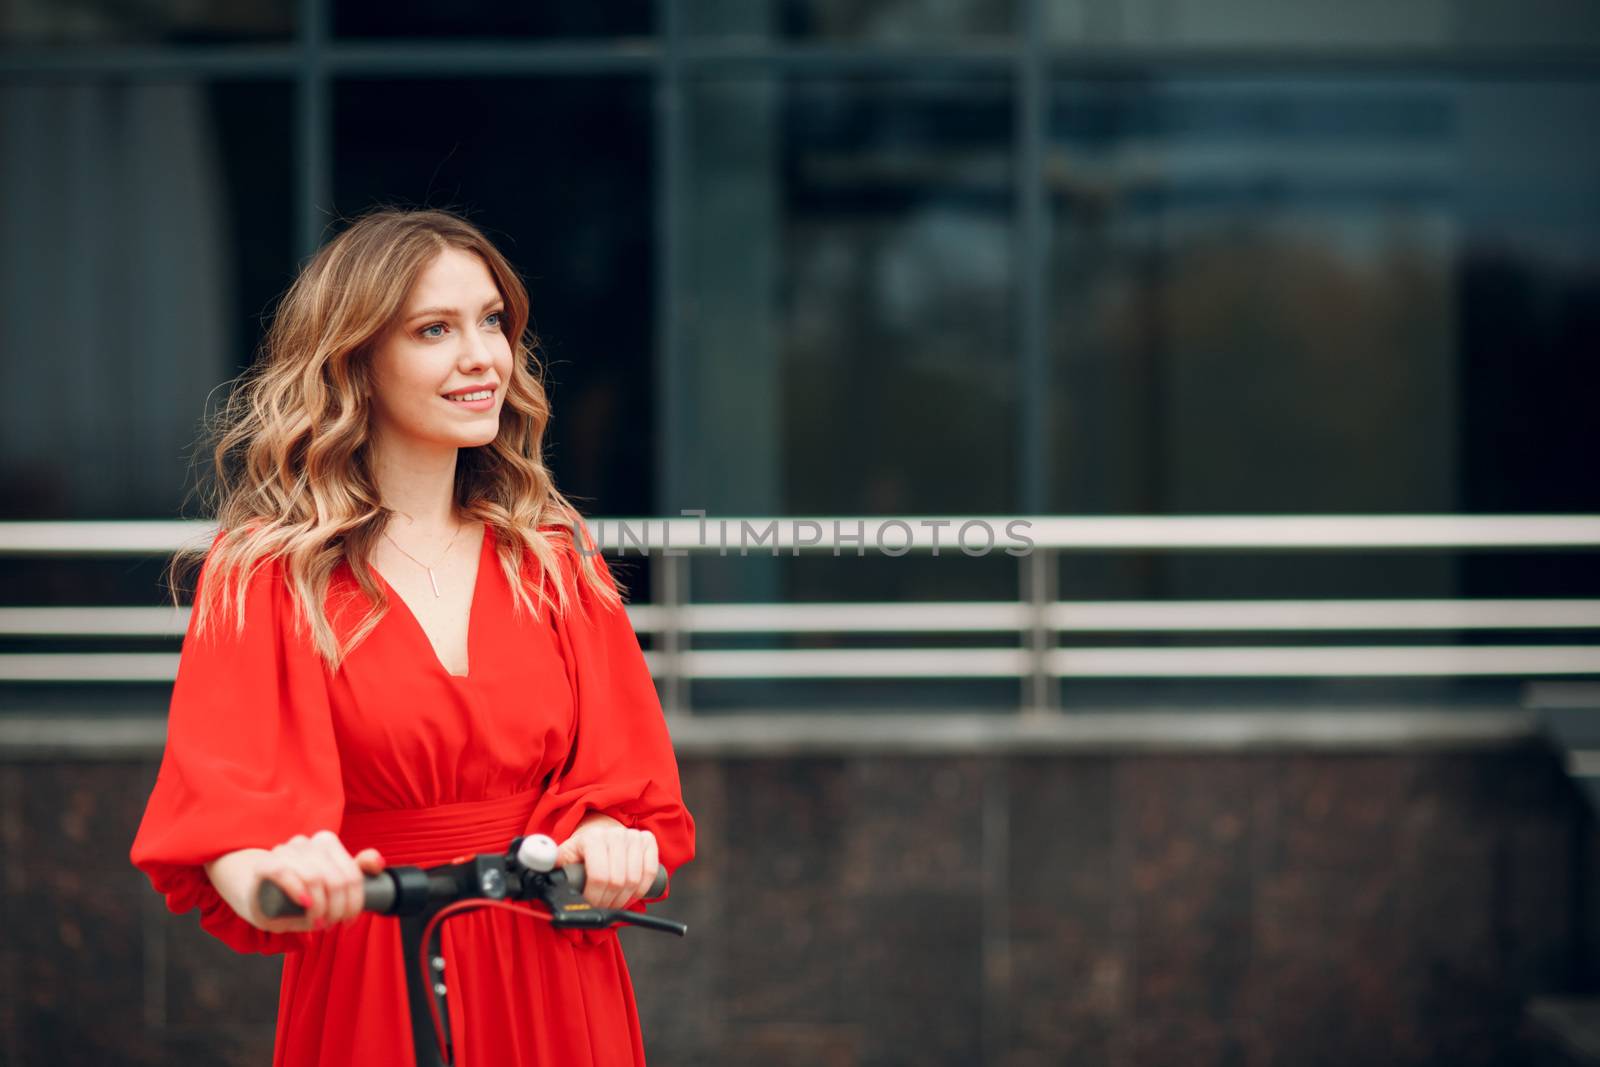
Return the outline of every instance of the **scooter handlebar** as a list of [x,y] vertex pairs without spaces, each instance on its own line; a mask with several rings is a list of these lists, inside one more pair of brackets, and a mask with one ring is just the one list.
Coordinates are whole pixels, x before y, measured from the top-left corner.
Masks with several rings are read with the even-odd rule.
[[[259,883],[257,900],[262,914],[269,918],[304,916],[305,910],[276,883],[267,878]],[[387,871],[365,877],[363,911],[387,912],[392,908],[398,890],[393,877]],[[573,891],[581,893],[586,885],[585,865],[580,861],[560,867]],[[665,893],[669,883],[669,876],[665,867],[658,867],[657,875],[645,899],[659,898]]]

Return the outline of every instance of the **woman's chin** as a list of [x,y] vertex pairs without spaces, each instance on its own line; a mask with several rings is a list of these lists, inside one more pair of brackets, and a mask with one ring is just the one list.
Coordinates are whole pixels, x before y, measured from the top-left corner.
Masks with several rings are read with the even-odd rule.
[[492,443],[498,435],[499,427],[497,422],[486,421],[482,427],[458,426],[419,437],[419,443],[424,442],[429,446],[438,447],[471,448],[480,447]]
[[498,426],[491,426],[477,434],[465,433],[458,434],[455,442],[458,447],[466,448],[481,447],[492,443],[498,435]]

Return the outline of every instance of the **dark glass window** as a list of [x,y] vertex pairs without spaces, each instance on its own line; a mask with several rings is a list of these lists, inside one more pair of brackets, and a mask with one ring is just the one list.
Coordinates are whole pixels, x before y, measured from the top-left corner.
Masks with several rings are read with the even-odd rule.
[[1050,213],[1049,335],[1057,375],[1051,403],[1052,508],[1069,513],[1431,512],[1452,510],[1455,501],[1453,264],[1457,246],[1457,115],[1450,86],[1426,81],[1164,80],[1057,84],[1046,173]]
[[1018,389],[1011,323],[1013,197],[1009,97],[1005,83],[979,80],[707,80],[695,82],[690,96],[686,287],[688,318],[682,333],[686,499],[672,503],[722,513],[888,513],[1003,510],[1016,505],[1015,423]]
[[457,208],[482,227],[521,272],[530,292],[534,327],[542,341],[555,414],[546,438],[558,485],[588,512],[640,515],[654,510],[653,308],[654,248],[649,82],[639,78],[553,77],[524,80],[352,81],[338,84],[335,96],[335,197],[339,212],[348,217],[378,203]]
[[[1600,341],[1599,152],[1586,132],[1600,105],[1600,86],[1564,82],[1282,75],[1062,81],[1054,89],[1046,176],[1051,225],[1049,277],[1051,509],[1065,513],[1406,513],[1595,511],[1600,491],[1587,469],[1600,444],[1600,423],[1587,412],[1598,374],[1588,356]],[[1422,596],[1514,589],[1503,561],[1380,556],[1298,560],[1318,595],[1351,595],[1356,587]],[[1079,577],[1102,592],[1222,597],[1282,589],[1269,562],[1170,557],[1153,566],[1099,570]],[[1563,591],[1550,567],[1519,567],[1523,590]]]
[[18,164],[0,169],[0,205],[7,239],[0,247],[0,316],[7,325],[0,364],[0,515],[8,519],[169,518],[181,512],[194,444],[210,393],[248,363],[262,330],[262,316],[292,277],[290,89],[266,82],[51,82],[0,86],[0,101],[11,119],[0,125],[0,157]]
[[1072,513],[1426,512],[1583,509],[1600,501],[1573,464],[1577,446],[1597,444],[1593,419],[1531,419],[1512,440],[1487,428],[1517,417],[1506,406],[1538,402],[1551,414],[1567,410],[1593,374],[1578,357],[1600,340],[1591,314],[1600,252],[1600,216],[1592,192],[1600,178],[1600,154],[1583,131],[1600,102],[1600,87],[1564,84],[1505,84],[1393,78],[1335,79],[1285,77],[1059,82],[1053,102],[1047,191],[1051,214],[1050,337],[1056,379],[1052,397],[1053,508]]

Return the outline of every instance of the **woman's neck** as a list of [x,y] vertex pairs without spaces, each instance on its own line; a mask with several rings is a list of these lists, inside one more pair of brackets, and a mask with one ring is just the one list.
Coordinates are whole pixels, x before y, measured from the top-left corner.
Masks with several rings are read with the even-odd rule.
[[461,525],[454,502],[456,469],[459,448],[380,441],[373,450],[373,475],[384,506],[405,517],[409,528],[421,534],[440,533],[449,534]]

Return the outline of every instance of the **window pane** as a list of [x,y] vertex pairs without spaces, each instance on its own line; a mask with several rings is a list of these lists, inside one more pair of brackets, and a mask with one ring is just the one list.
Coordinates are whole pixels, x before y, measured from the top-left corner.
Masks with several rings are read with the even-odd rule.
[[[1590,415],[1600,323],[1592,312],[1600,270],[1600,150],[1587,131],[1600,103],[1600,87],[1589,84],[1285,77],[1058,83],[1053,102],[1046,178],[1052,225],[1048,283],[1054,386],[1051,396],[1052,510],[1068,513],[1370,513],[1594,511],[1600,492],[1587,467],[1600,444],[1600,423]],[[1173,557],[1137,581],[1111,588],[1187,596],[1235,595],[1274,584],[1244,580],[1208,559]],[[1399,557],[1304,563],[1328,596],[1359,587],[1425,590],[1427,567]],[[1518,586],[1492,577],[1509,564],[1488,560],[1439,561],[1432,573],[1437,595]],[[1520,571],[1522,592],[1560,593],[1547,566],[1543,575]]]
[[[1591,192],[1600,178],[1600,153],[1583,131],[1600,98],[1592,86],[1280,78],[1058,84],[1054,104],[1047,184],[1053,220],[1050,273],[1051,345],[1056,361],[1054,507],[1067,512],[1450,512],[1485,484],[1464,467],[1463,445],[1477,432],[1462,407],[1486,375],[1514,359],[1518,335],[1548,336],[1552,374],[1576,387],[1578,356],[1600,338],[1573,309],[1600,259],[1600,215]],[[1517,302],[1516,287],[1501,285],[1468,298],[1475,279],[1496,266],[1550,298]],[[1521,506],[1570,507],[1595,498],[1589,481],[1574,478],[1563,501],[1526,499]],[[1574,422],[1557,424],[1528,432],[1570,442]],[[1508,313],[1517,325],[1491,341],[1487,329]],[[1552,378],[1515,372],[1542,396]]]
[[1451,116],[1448,88],[1435,84],[1165,81],[1058,85],[1053,107],[1048,192],[1054,217],[1051,269],[1051,346],[1057,357],[1055,507],[1068,512],[1449,511],[1454,500],[1452,324],[1449,312],[1451,226]]
[[424,0],[339,0],[334,5],[334,29],[338,36],[424,38],[437,35],[470,38],[584,38],[651,35],[654,31],[652,0],[621,0],[596,4],[566,3],[506,3],[493,0],[455,0],[447,5]]
[[0,210],[7,239],[0,247],[0,313],[6,324],[0,377],[0,516],[7,518],[173,518],[183,506],[191,450],[209,393],[247,364],[260,333],[260,317],[288,281],[291,269],[289,88],[271,83],[95,83],[0,86],[0,158],[29,162],[0,169]]
[[721,37],[779,38],[893,43],[898,42],[958,41],[978,37],[1013,34],[1015,0],[955,0],[934,4],[913,0],[698,0],[683,6],[686,27],[690,33]]
[[990,81],[703,80],[692,86],[685,297],[690,311],[682,335],[686,498],[672,507],[703,507],[715,514],[967,512],[1002,511],[1016,504],[1016,365],[1012,339],[1010,103],[1006,83]]
[[582,77],[483,81],[347,82],[335,92],[335,197],[341,215],[352,216],[381,201],[461,209],[490,235],[522,274],[529,288],[535,329],[541,337],[555,415],[546,435],[558,486],[586,510],[609,514],[643,514],[654,507],[653,308],[654,250],[650,86],[644,79]]
[[143,0],[135,4],[105,0],[75,0],[71,4],[52,0],[12,0],[0,6],[0,42],[16,45],[84,45],[107,44],[194,43],[283,39],[293,33],[295,4],[290,0],[240,0],[226,4],[195,3],[190,0]]

